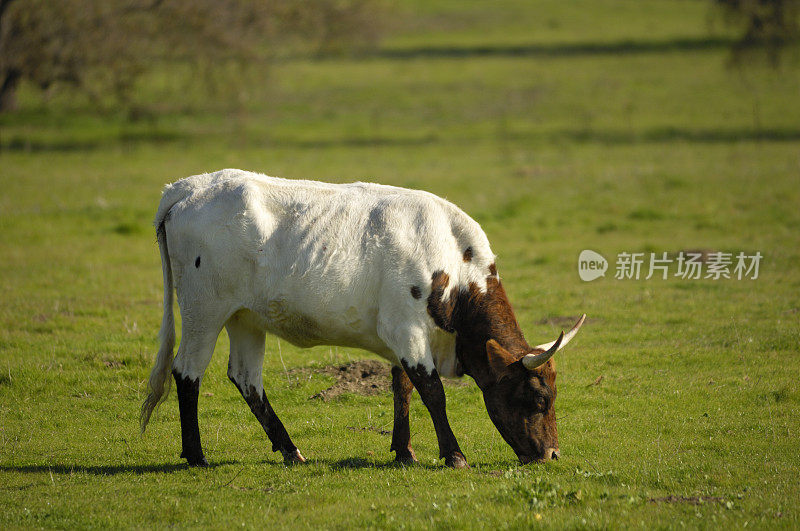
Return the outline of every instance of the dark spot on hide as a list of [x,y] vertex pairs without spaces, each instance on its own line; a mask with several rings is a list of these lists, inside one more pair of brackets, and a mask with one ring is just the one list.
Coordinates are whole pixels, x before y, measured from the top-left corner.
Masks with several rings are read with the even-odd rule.
[[495,276],[497,276],[497,271],[496,266],[494,263],[490,265],[489,268],[490,275]]
[[471,246],[466,248],[463,254],[463,261],[465,262],[469,262],[472,260],[473,256],[473,251]]
[[411,286],[410,291],[411,295],[416,299],[420,299],[422,295],[421,292],[420,288],[417,286]]
[[195,261],[195,267],[198,268],[199,268],[201,262],[201,258],[202,257],[198,256]]

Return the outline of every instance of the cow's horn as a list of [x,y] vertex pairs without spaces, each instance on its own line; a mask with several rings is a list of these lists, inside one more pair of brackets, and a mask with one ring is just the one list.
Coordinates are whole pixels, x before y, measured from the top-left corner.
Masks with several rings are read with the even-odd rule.
[[534,353],[526,354],[522,359],[523,365],[529,370],[533,370],[546,363],[557,351],[560,347],[561,343],[564,338],[564,332],[562,331],[558,338],[548,350],[534,354]]
[[[560,346],[559,349],[567,345],[570,341],[577,333],[580,328],[584,322],[587,314],[583,314],[575,325],[566,334],[563,341]],[[533,349],[538,350],[546,351],[550,349],[557,341],[554,341],[549,343],[538,345]]]
[[583,314],[575,325],[565,335],[562,331],[558,339],[552,342],[536,346],[533,352],[523,357],[522,362],[527,369],[532,370],[544,364],[559,350],[564,346],[575,336],[585,320],[587,314]]

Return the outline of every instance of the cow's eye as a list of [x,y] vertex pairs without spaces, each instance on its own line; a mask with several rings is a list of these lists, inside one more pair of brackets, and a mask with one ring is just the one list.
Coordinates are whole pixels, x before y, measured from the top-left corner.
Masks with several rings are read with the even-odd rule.
[[545,397],[542,395],[538,395],[536,398],[536,406],[538,410],[543,411],[545,410],[547,405],[547,401]]
[[525,385],[521,385],[511,395],[511,401],[527,413],[535,411],[537,407],[536,398],[536,394]]

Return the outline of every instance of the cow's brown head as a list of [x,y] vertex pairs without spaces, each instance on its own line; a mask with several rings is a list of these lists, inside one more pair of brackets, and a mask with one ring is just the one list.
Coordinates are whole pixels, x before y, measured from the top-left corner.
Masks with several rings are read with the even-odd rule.
[[552,356],[560,347],[564,338],[563,332],[556,342],[548,349],[539,348],[521,357],[514,356],[493,339],[486,342],[486,353],[493,379],[483,386],[484,399],[490,417],[504,439],[512,448],[523,465],[533,461],[546,461],[559,458],[559,448],[554,405],[557,393],[555,364]]
[[449,285],[449,275],[439,270],[432,275],[432,290],[428,300],[428,312],[440,328],[456,334],[456,353],[462,370],[474,378],[484,395],[484,399],[490,418],[523,464],[534,461],[545,461],[559,457],[559,449],[554,406],[556,395],[556,373],[553,355],[573,338],[585,320],[585,314],[570,331],[551,343],[530,347],[524,338],[493,263],[488,269],[485,289],[481,289],[473,282],[465,289]]

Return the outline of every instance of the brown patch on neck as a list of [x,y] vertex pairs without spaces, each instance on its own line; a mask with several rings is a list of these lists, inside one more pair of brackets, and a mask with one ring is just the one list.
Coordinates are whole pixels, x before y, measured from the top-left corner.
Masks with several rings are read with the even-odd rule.
[[473,256],[473,250],[471,246],[466,248],[463,254],[463,261],[465,262],[469,262],[472,260]]
[[487,340],[493,339],[514,355],[520,356],[530,351],[530,347],[525,340],[504,289],[497,276],[493,275],[486,278],[487,286],[486,292],[482,293],[474,283],[469,285],[468,296],[465,300],[461,297],[461,303],[456,306],[454,313],[455,328],[464,339],[477,343],[483,348]]
[[481,291],[477,284],[471,283],[465,287],[453,286],[448,288],[450,280],[448,275],[442,271],[435,272],[432,276],[431,293],[427,300],[427,310],[438,327],[448,332],[457,333],[456,350],[458,358],[466,373],[476,378],[487,379],[490,372],[486,351],[486,343],[492,338],[515,357],[519,358],[531,350],[522,333],[493,263],[489,268],[491,273],[486,279],[486,291]]
[[452,324],[452,316],[456,297],[454,297],[457,287],[452,288],[448,300],[444,300],[446,290],[449,283],[449,275],[441,270],[433,273],[432,277],[431,292],[427,300],[427,310],[438,327],[446,331],[451,333],[455,331]]

